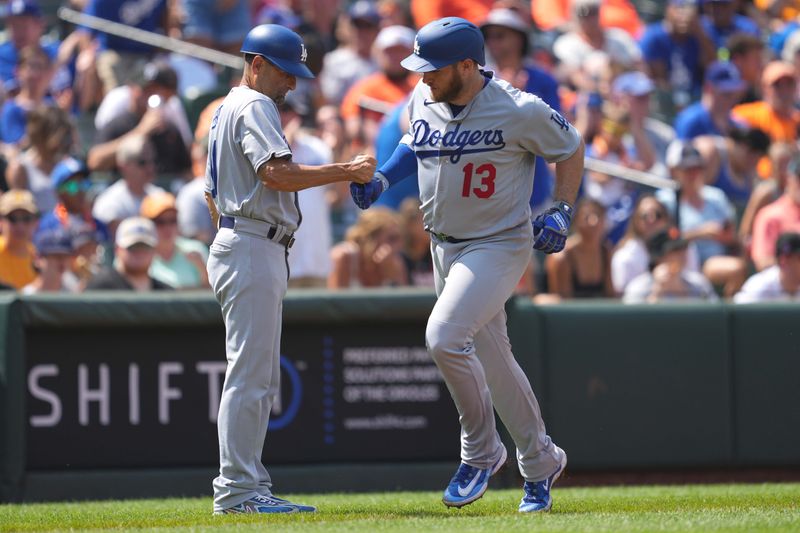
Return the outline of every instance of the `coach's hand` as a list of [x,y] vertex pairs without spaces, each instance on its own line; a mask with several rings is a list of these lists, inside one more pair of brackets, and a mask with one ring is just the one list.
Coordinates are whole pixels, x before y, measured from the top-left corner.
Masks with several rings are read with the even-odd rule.
[[350,192],[355,204],[362,209],[366,209],[373,204],[387,187],[388,183],[384,177],[380,173],[376,173],[372,180],[366,184],[354,183],[350,183]]
[[550,208],[541,214],[533,221],[534,237],[534,249],[540,250],[548,254],[560,252],[564,248],[570,225],[574,209],[570,204],[562,201],[558,201]]
[[375,158],[372,156],[362,154],[357,156],[352,160],[346,164],[346,170],[348,174],[348,179],[353,182],[362,184],[366,184],[370,182],[375,172],[377,163]]

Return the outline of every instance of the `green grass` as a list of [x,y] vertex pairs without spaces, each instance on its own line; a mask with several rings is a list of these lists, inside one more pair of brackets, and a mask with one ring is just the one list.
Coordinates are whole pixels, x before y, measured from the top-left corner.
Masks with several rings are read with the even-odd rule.
[[318,505],[319,513],[281,516],[211,516],[211,498],[7,505],[0,505],[0,531],[49,531],[113,529],[119,531],[146,529],[206,531],[357,532],[415,532],[441,531],[502,533],[517,531],[604,531],[613,532],[688,531],[800,531],[800,484],[763,484],[759,485],[705,485],[697,486],[594,488],[556,488],[554,510],[548,514],[524,515],[516,511],[520,490],[490,490],[482,500],[460,510],[446,509],[439,500],[440,494],[431,492],[364,494],[293,495],[293,499]]

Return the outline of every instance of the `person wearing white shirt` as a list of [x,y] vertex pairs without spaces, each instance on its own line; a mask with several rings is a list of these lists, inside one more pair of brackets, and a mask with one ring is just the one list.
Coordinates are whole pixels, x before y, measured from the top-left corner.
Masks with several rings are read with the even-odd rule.
[[734,297],[734,303],[741,304],[763,302],[792,301],[800,301],[800,233],[784,233],[779,236],[776,246],[776,254],[777,264],[770,267],[750,277]]

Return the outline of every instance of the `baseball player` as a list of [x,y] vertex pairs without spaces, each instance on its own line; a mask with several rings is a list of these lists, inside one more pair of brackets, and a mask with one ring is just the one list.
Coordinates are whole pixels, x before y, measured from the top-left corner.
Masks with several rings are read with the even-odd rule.
[[[461,464],[444,492],[443,503],[458,508],[479,499],[487,489],[489,477],[506,462],[507,453],[495,428],[494,407],[516,443],[518,465],[525,482],[520,512],[547,511],[552,506],[550,487],[566,467],[566,454],[547,436],[540,410],[528,380],[514,358],[507,335],[504,305],[525,270],[534,247],[549,254],[563,250],[582,173],[584,148],[582,138],[571,125],[536,96],[518,90],[478,68],[485,63],[483,35],[475,25],[455,16],[429,23],[418,31],[413,54],[402,61],[404,68],[424,74],[407,104],[411,127],[389,159],[368,184],[351,184],[351,193],[358,207],[367,208],[385,190],[417,169],[424,225],[430,233],[438,299],[427,324],[426,345],[446,381],[461,419]],[[555,204],[531,223],[530,198],[535,157],[556,163]]]
[[306,50],[300,36],[278,25],[261,25],[252,29],[243,40],[245,67],[241,83],[230,91],[214,115],[209,135],[209,151],[205,187],[209,211],[219,230],[211,246],[207,268],[212,288],[221,306],[226,329],[226,351],[228,364],[218,413],[218,431],[220,451],[220,474],[214,481],[214,513],[286,513],[315,511],[314,507],[292,503],[272,495],[270,478],[261,460],[270,411],[279,389],[279,368],[282,301],[286,291],[288,274],[287,259],[294,233],[301,220],[295,191],[339,181],[369,182],[375,170],[375,158],[360,156],[347,163],[308,167],[291,162],[291,152],[282,133],[277,104],[282,102],[287,92],[295,88],[297,77],[314,78],[305,64]]

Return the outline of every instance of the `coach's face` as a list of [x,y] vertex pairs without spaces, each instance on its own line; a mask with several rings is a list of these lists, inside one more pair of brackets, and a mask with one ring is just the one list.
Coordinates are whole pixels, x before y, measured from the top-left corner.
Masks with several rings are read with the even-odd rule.
[[296,85],[296,77],[278,68],[270,62],[259,56],[254,59],[253,66],[255,77],[255,90],[267,96],[279,105],[283,103],[286,95],[289,91],[295,89]]
[[423,82],[430,87],[433,100],[439,102],[451,102],[455,100],[463,90],[464,86],[464,80],[461,73],[458,68],[459,62],[430,72],[423,73]]

